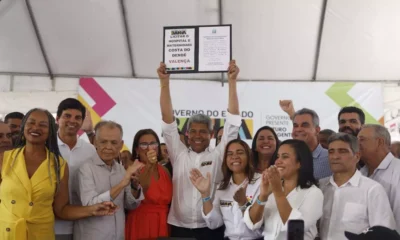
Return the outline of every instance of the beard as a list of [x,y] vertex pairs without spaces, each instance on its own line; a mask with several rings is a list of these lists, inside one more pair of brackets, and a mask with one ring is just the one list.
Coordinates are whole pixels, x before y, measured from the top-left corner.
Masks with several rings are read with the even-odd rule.
[[362,130],[360,129],[353,130],[352,128],[351,128],[347,126],[344,127],[340,128],[339,127],[339,132],[343,133],[347,133],[352,135],[356,137],[357,137],[358,133]]

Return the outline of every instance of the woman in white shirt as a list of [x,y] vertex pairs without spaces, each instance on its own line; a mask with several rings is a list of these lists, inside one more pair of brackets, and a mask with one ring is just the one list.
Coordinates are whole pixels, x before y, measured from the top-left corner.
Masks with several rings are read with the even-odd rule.
[[263,226],[263,233],[264,239],[273,240],[287,240],[287,226],[289,220],[298,219],[304,220],[304,240],[313,240],[317,234],[317,230],[316,226],[318,219],[322,216],[323,202],[323,195],[320,189],[316,186],[317,182],[313,175],[313,157],[307,145],[303,141],[290,139],[281,143],[278,150],[277,155],[270,167],[263,172],[260,187],[260,193],[251,207],[246,210],[244,216],[244,221],[249,229],[254,230],[259,229]]
[[225,224],[225,239],[246,240],[262,239],[262,235],[260,230],[253,231],[247,228],[243,221],[243,213],[247,207],[251,205],[253,198],[259,194],[259,187],[261,180],[260,174],[255,174],[249,146],[242,140],[235,139],[228,143],[225,150],[222,166],[222,171],[224,177],[220,186],[216,193],[213,201],[211,201],[211,185],[210,172],[205,179],[198,169],[192,169],[190,179],[194,186],[198,189],[202,196],[203,205],[202,210],[202,215],[207,224],[210,229],[215,229]]

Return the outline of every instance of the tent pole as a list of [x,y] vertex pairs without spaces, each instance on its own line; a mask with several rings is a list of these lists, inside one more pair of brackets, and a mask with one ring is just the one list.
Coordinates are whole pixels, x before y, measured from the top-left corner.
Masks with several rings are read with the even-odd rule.
[[30,19],[34,29],[36,37],[38,41],[40,48],[42,54],[51,80],[52,82],[52,91],[56,90],[55,89],[55,84],[54,77],[48,58],[48,56],[44,47],[41,35],[39,30],[37,24],[36,20],[34,16],[30,0],[25,0],[26,5],[29,13]]
[[120,0],[120,7],[122,15],[124,26],[125,33],[125,37],[127,44],[129,56],[131,71],[133,79],[135,76],[134,63],[132,49],[130,38],[130,32],[128,27],[128,23],[126,15],[125,1],[124,0]]
[[[218,17],[219,25],[222,25],[223,23],[223,5],[222,0],[218,0]],[[224,73],[221,73],[221,86],[224,86]]]
[[315,58],[313,75],[312,80],[312,81],[316,81],[317,79],[318,66],[322,40],[324,23],[325,21],[326,10],[327,8],[328,0],[324,0],[321,12],[319,28],[317,43]]

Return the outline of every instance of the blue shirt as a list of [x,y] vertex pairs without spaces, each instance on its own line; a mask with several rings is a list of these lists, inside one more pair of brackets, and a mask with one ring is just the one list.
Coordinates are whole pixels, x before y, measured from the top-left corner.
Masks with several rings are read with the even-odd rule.
[[319,143],[317,147],[313,152],[312,154],[313,156],[313,160],[314,176],[316,180],[318,180],[326,177],[330,177],[332,174],[329,163],[328,154],[328,150],[324,149]]

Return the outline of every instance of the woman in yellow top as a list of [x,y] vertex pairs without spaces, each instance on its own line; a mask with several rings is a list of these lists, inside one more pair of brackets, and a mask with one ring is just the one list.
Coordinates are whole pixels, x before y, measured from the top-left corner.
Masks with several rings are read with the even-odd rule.
[[112,215],[116,209],[110,201],[90,206],[75,206],[69,205],[68,181],[69,177],[68,167],[66,161],[62,159],[58,147],[54,116],[53,117],[47,110],[33,109],[24,116],[17,149],[5,152],[0,165],[1,170],[0,181],[0,240],[54,240],[54,215],[61,219],[68,220],[74,220],[94,216]]

